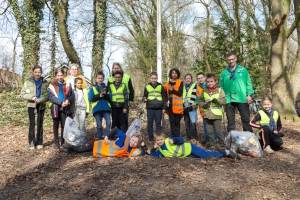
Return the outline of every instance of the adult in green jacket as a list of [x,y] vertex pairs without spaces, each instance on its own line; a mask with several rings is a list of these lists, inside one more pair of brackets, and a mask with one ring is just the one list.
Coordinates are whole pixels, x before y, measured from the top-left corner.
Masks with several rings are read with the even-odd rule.
[[[36,146],[38,150],[39,149],[43,148],[43,122],[45,110],[45,105],[48,100],[47,93],[49,83],[46,79],[42,77],[42,69],[39,65],[33,66],[33,76],[29,78],[25,81],[21,91],[21,95],[23,99],[27,100],[28,113],[29,119],[29,133],[28,135],[29,147],[32,151]],[[37,134],[35,137],[35,113],[37,113]]]
[[252,129],[249,123],[250,122],[250,118],[249,105],[252,101],[252,96],[254,92],[253,89],[251,80],[248,71],[245,67],[241,66],[237,63],[237,56],[232,52],[226,55],[227,59],[228,67],[224,70],[223,70],[220,76],[219,83],[220,87],[224,90],[226,97],[226,113],[228,121],[228,127],[227,125],[228,132],[235,129],[235,113],[236,107],[239,111],[244,131],[248,131],[252,132]]

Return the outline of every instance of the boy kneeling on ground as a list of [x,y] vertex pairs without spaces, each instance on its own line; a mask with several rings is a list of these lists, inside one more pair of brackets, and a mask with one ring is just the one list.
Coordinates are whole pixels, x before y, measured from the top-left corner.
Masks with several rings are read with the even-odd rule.
[[[60,151],[71,153],[79,153],[86,156],[88,155],[92,155],[95,157],[131,157],[144,156],[146,147],[142,141],[142,134],[139,132],[134,133],[131,137],[128,136],[117,128],[116,127],[110,131],[107,136],[105,136],[104,140],[96,140],[92,142],[87,142],[86,144],[79,146],[74,146],[67,143],[63,145]],[[142,149],[137,148],[142,145]],[[113,139],[117,138],[117,140]]]
[[175,137],[173,136],[166,138],[165,134],[161,131],[157,131],[154,135],[155,142],[154,146],[149,153],[151,155],[149,156],[164,157],[187,157],[202,158],[204,159],[212,157],[220,158],[223,157],[227,157],[235,159],[235,158],[240,160],[241,159],[239,155],[233,152],[228,150],[210,151],[206,151],[199,147],[191,143],[185,143],[183,138],[181,137]]

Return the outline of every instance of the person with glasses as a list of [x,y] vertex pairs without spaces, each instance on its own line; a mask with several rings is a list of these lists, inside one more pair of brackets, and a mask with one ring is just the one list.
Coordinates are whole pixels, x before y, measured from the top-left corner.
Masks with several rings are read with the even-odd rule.
[[[134,101],[134,92],[135,92],[132,84],[131,77],[127,74],[125,74],[121,67],[120,63],[113,63],[112,70],[112,75],[108,80],[108,89],[110,85],[111,84],[115,81],[114,80],[113,74],[118,71],[122,73],[122,83],[124,83],[126,87],[128,95],[129,105],[132,106]],[[127,132],[128,127],[129,113],[129,107],[127,107],[127,112],[126,112],[124,117],[125,119],[125,129]]]
[[250,76],[247,69],[237,63],[237,55],[233,52],[231,52],[226,55],[228,65],[226,69],[222,71],[219,79],[219,83],[220,87],[224,90],[226,97],[226,107],[225,105],[227,120],[228,118],[228,124],[227,128],[228,132],[235,130],[235,112],[237,107],[240,114],[243,128],[244,131],[252,132],[252,129],[250,125],[250,116],[249,105],[252,101],[252,97],[253,93],[254,93]]

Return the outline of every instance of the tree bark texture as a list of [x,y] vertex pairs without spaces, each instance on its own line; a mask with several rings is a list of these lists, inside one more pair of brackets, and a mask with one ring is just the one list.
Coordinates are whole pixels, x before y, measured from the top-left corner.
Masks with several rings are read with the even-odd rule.
[[102,70],[102,66],[105,47],[106,30],[107,22],[106,24],[107,16],[107,0],[94,0],[94,37],[93,41],[92,58],[92,82],[95,82],[94,81],[96,77],[95,77],[98,71]]
[[82,69],[80,60],[75,49],[71,40],[70,37],[67,24],[68,14],[68,0],[60,0],[62,1],[55,0],[51,0],[52,5],[55,9],[54,13],[56,17],[57,21],[58,29],[63,47],[67,55],[67,56],[71,63],[77,63],[79,66],[78,73],[80,74],[82,73]]
[[31,76],[33,67],[39,63],[40,40],[39,36],[41,31],[40,27],[40,23],[43,18],[43,14],[42,10],[45,4],[46,3],[42,0],[33,1],[29,0],[24,0],[22,5],[16,0],[10,0],[9,2],[12,7],[13,13],[18,25],[19,32],[22,38],[21,42],[23,47],[23,66],[22,81]]

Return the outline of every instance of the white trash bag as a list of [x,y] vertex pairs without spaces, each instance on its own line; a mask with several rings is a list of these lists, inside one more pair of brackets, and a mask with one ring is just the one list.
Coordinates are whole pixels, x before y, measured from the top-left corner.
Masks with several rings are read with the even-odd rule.
[[65,121],[64,131],[63,133],[63,137],[66,141],[68,143],[75,146],[79,146],[82,145],[87,142],[87,136],[85,132],[79,130],[77,125],[75,121],[75,120],[71,119],[73,118],[67,117]]
[[244,155],[248,155],[254,157],[263,157],[263,152],[260,144],[255,134],[251,132],[239,131],[233,130],[235,131],[230,131],[227,137],[226,138],[226,144],[229,148],[230,146],[230,150]]
[[127,134],[130,138],[135,132],[140,132],[142,125],[142,119],[140,118],[138,118],[134,120],[131,124],[126,133],[126,136]]

